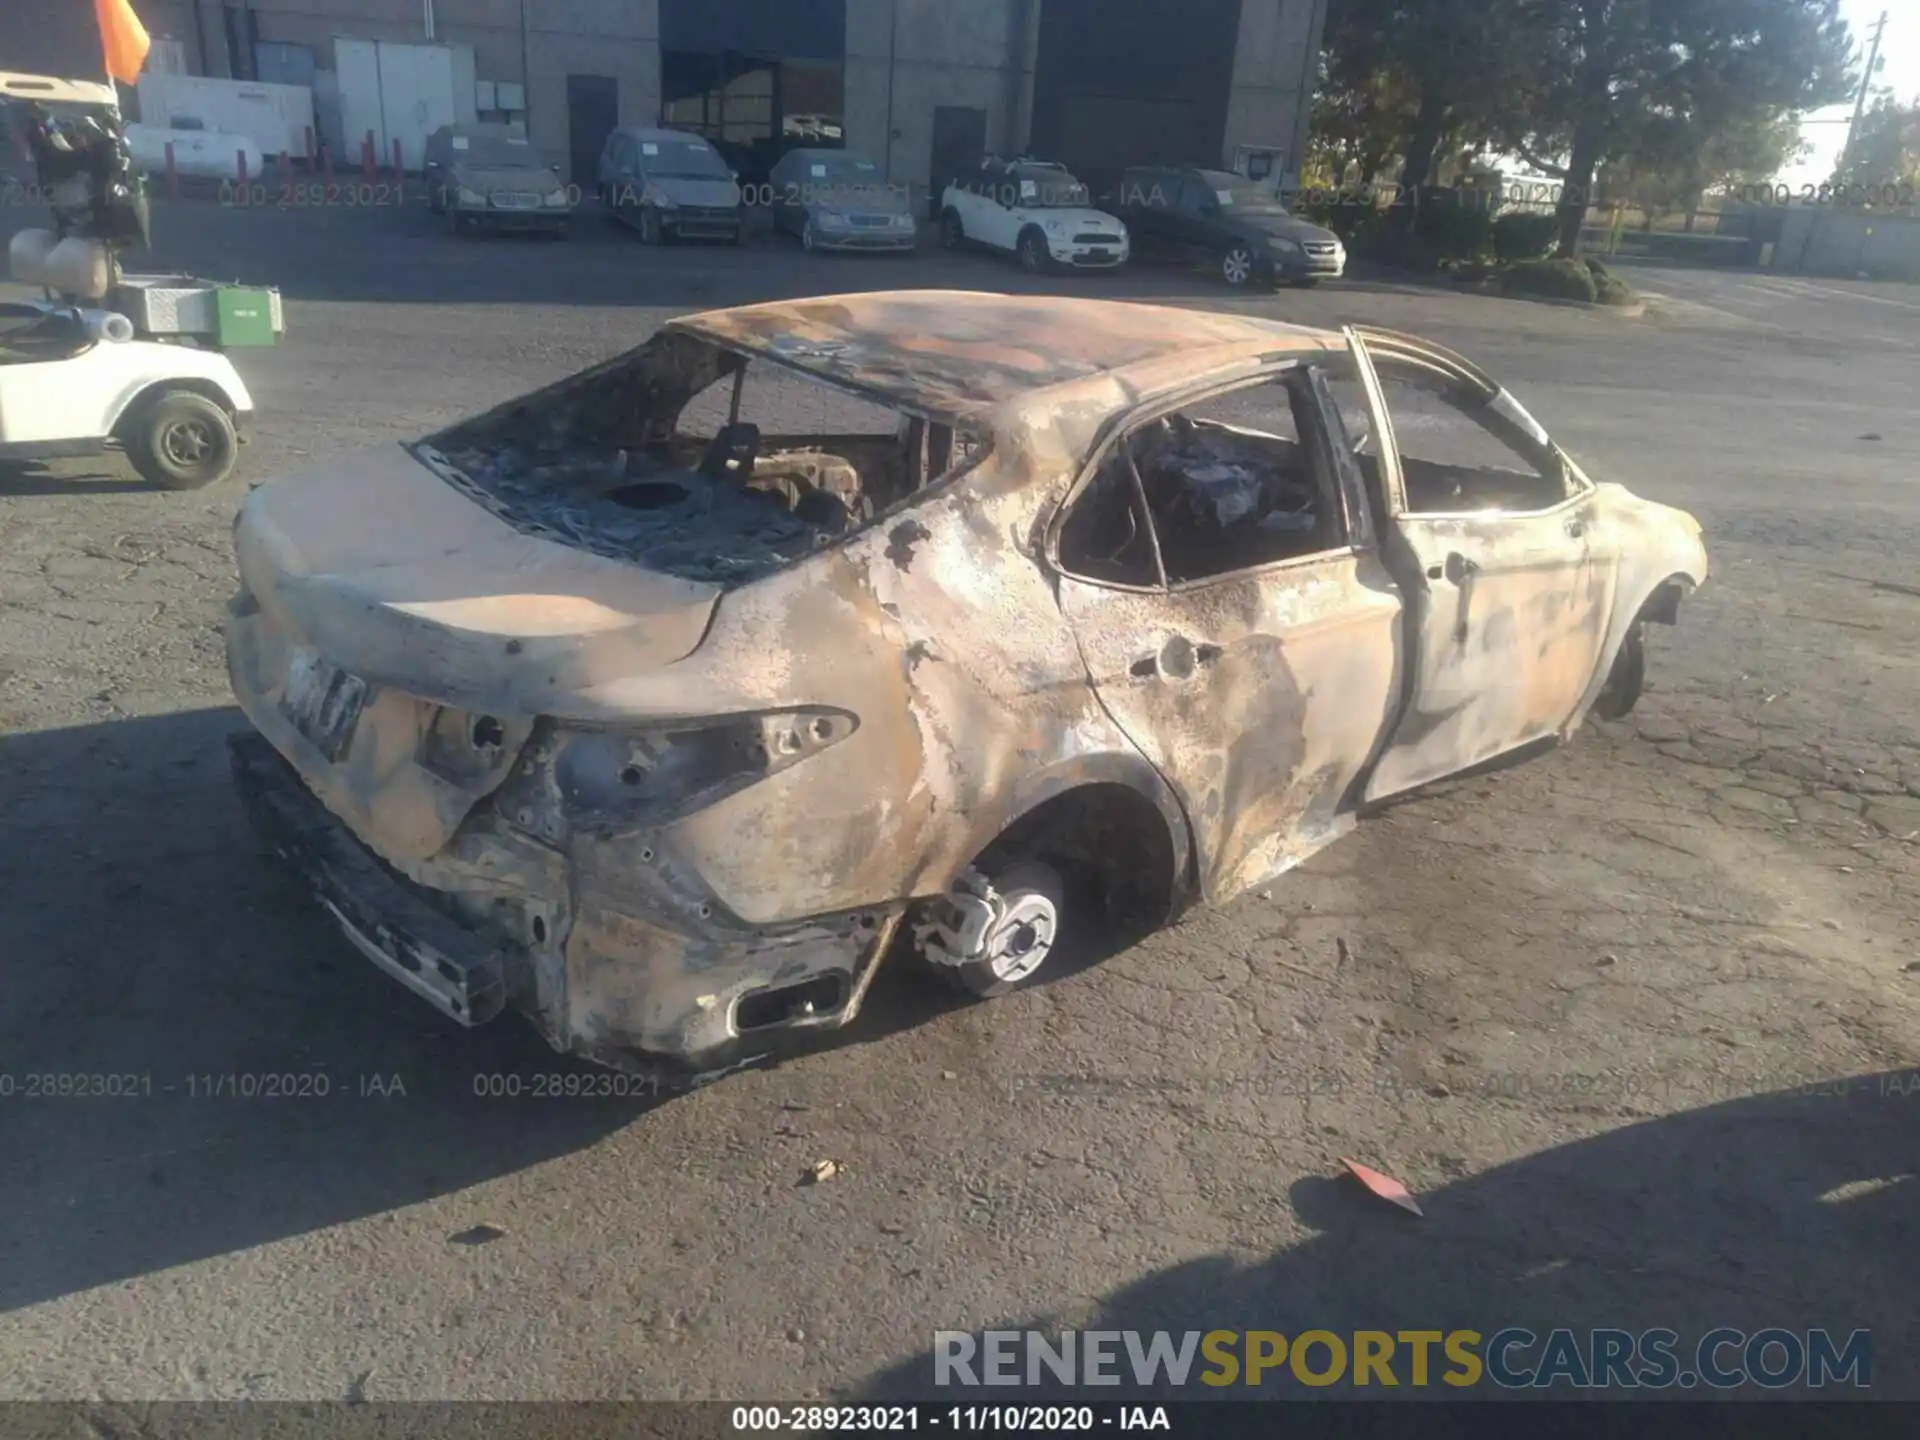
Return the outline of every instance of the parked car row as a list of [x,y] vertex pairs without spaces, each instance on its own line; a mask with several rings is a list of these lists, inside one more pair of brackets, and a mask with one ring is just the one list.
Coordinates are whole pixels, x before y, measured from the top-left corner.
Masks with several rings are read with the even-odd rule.
[[[1128,169],[1119,187],[1096,204],[1088,188],[1064,166],[1040,158],[988,159],[943,186],[936,210],[941,241],[949,248],[979,247],[1006,254],[1029,271],[1118,269],[1137,257],[1204,266],[1230,287],[1308,285],[1344,274],[1346,252],[1334,233],[1290,213],[1269,186],[1233,173],[1187,165]],[[749,210],[767,209],[775,231],[791,234],[808,250],[912,253],[920,231],[907,193],[870,158],[843,148],[812,147],[789,150],[758,183],[745,184],[713,142],[687,131],[629,127],[613,131],[602,150],[592,188],[599,207],[650,245],[679,240],[745,241]],[[445,126],[430,139],[426,169],[430,203],[456,231],[470,227],[567,229],[580,196],[526,139],[500,126]]]

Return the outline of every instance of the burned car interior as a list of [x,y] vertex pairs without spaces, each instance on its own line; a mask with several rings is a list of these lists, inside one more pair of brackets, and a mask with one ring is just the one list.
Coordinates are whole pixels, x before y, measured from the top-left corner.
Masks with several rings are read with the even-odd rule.
[[[1306,368],[1181,409],[1127,432],[1108,452],[1061,527],[1060,560],[1070,571],[1090,579],[1130,586],[1177,585],[1320,553],[1349,543],[1330,447],[1343,442],[1359,466],[1375,521],[1385,522],[1387,506],[1371,412],[1351,365],[1317,371],[1338,411],[1342,440],[1328,437]],[[1492,511],[1523,513],[1550,509],[1577,493],[1579,483],[1561,453],[1502,390],[1482,391],[1445,364],[1390,352],[1375,357],[1398,452],[1409,515]]]
[[1088,578],[1133,586],[1188,583],[1323,552],[1347,544],[1337,485],[1303,370],[1187,406],[1129,431],[1108,452],[1061,527],[1060,560],[1070,571]]
[[[932,483],[967,468],[986,452],[981,437],[859,397],[770,361],[757,361],[691,336],[667,333],[626,357],[429,438],[415,452],[445,478],[515,527],[693,581],[736,586],[760,578],[856,531]],[[844,426],[802,435],[768,434],[749,416],[781,390],[806,392],[806,407]]]

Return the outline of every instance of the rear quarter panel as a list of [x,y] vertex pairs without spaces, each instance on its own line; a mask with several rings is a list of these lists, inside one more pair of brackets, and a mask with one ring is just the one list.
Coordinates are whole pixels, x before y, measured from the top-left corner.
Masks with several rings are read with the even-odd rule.
[[[939,892],[999,832],[1037,803],[1082,779],[1114,778],[1116,768],[1158,782],[1099,705],[1040,558],[1043,524],[1072,476],[1057,431],[1000,447],[973,475],[814,560],[723,598],[705,645],[674,671],[682,680],[726,690],[765,708],[824,703],[859,715],[853,736],[678,823],[660,841],[742,919],[759,925]],[[1154,796],[1176,816],[1170,797]]]

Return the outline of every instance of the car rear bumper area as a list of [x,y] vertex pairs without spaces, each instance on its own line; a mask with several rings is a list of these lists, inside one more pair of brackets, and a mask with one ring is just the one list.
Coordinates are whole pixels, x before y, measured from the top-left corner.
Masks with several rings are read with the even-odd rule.
[[310,794],[291,765],[259,734],[248,732],[228,737],[234,785],[259,833],[311,888],[317,900],[356,949],[395,979],[463,1026],[477,1026],[498,1016],[507,999],[507,972],[504,951],[434,908],[384,866]]
[[314,795],[293,765],[259,732],[244,732],[228,740],[235,785],[258,831],[309,888],[346,939],[380,969],[462,1026],[479,1026],[511,1003],[555,1049],[625,1071],[677,1082],[722,1071],[780,1049],[783,1035],[839,1026],[852,1019],[904,913],[900,906],[762,928],[675,916],[617,854],[591,851],[583,861],[548,852],[561,871],[533,886],[507,882],[516,871],[530,879],[518,839],[484,808],[441,854],[404,874],[382,860]]

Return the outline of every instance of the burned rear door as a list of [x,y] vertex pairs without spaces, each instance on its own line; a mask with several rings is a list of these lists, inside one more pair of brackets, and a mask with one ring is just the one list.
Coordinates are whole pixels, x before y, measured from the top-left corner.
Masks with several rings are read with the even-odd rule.
[[1181,798],[1195,839],[1201,889],[1221,901],[1290,867],[1349,827],[1356,780],[1386,733],[1398,695],[1400,597],[1370,538],[1357,484],[1345,485],[1304,369],[1138,417],[1102,448],[1052,532],[1061,603],[1104,707]]
[[1411,675],[1402,715],[1366,786],[1367,800],[1385,798],[1565,732],[1578,718],[1576,711],[1602,658],[1616,570],[1589,542],[1599,518],[1596,492],[1509,394],[1458,357],[1419,342],[1349,330],[1348,336],[1365,395],[1368,461],[1380,481],[1388,514],[1385,550],[1406,594]]

